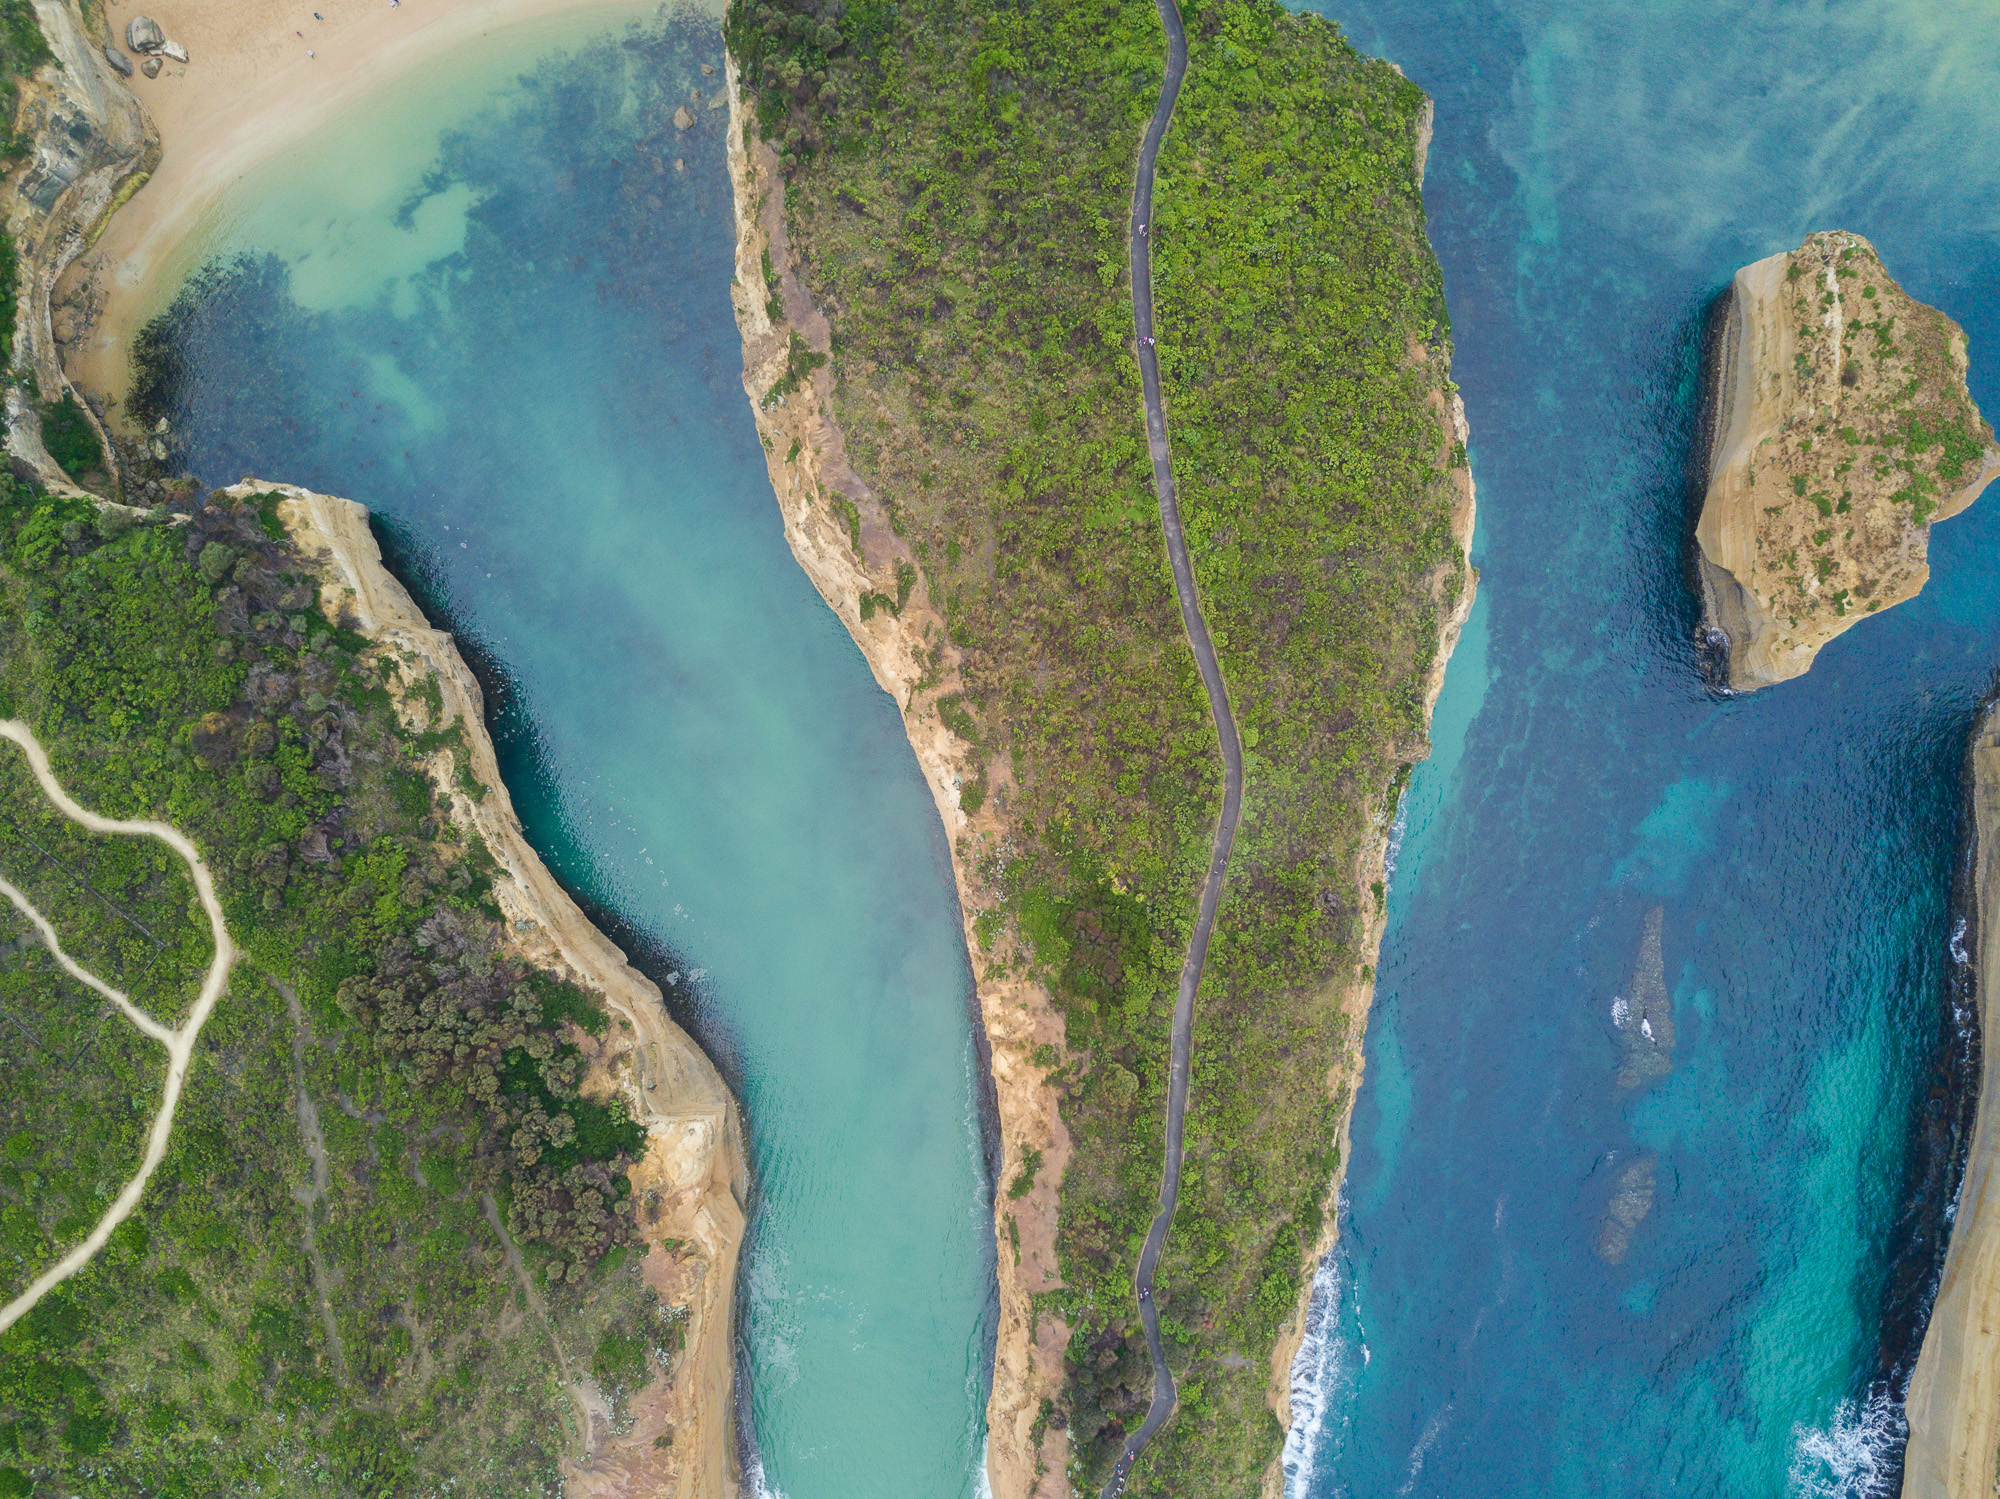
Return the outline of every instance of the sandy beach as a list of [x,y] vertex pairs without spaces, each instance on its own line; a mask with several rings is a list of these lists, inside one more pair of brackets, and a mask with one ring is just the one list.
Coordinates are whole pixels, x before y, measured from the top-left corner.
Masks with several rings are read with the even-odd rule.
[[559,15],[574,18],[578,28],[656,9],[644,0],[399,0],[151,0],[110,0],[106,16],[122,50],[126,25],[134,15],[148,15],[191,56],[187,64],[168,61],[156,79],[137,74],[128,82],[158,130],[163,153],[158,171],[115,215],[95,245],[63,277],[57,296],[68,297],[87,281],[103,300],[91,328],[71,347],[66,365],[73,379],[90,391],[119,398],[126,384],[130,334],[165,289],[156,285],[162,273],[176,270],[175,251],[232,184],[408,69],[483,34]]

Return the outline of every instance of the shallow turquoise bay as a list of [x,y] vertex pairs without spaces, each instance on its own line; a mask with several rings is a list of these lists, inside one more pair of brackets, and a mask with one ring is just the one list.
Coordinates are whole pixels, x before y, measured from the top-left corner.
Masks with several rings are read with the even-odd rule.
[[[757,1193],[741,1293],[741,1353],[763,1486],[794,1498],[969,1495],[983,1489],[984,1412],[994,1313],[991,1189],[969,976],[942,830],[891,701],[789,554],[747,402],[730,299],[735,229],[722,147],[727,112],[706,108],[723,55],[714,23],[683,17],[583,36],[557,25],[490,37],[380,93],[320,137],[240,185],[196,246],[201,267],[173,314],[171,404],[187,462],[210,484],[253,474],[354,497],[374,509],[398,567],[483,659],[503,768],[534,844],[652,974],[741,1094],[752,1148]],[[678,132],[672,114],[699,87],[696,127]]]

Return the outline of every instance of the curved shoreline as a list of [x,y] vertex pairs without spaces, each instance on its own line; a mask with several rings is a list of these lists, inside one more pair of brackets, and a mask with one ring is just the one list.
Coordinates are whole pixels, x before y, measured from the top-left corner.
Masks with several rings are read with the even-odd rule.
[[[110,216],[93,245],[57,279],[56,297],[94,306],[63,361],[76,383],[109,400],[125,398],[132,338],[154,312],[163,286],[191,268],[184,259],[191,238],[237,182],[398,78],[484,35],[560,19],[565,27],[647,16],[667,7],[655,0],[423,0],[392,8],[378,0],[318,0],[324,17],[308,40],[296,37],[294,19],[265,5],[178,3],[146,4],[145,9],[188,46],[196,59],[177,76],[129,83],[159,133],[159,166]],[[121,0],[106,11],[115,30],[143,7]],[[719,14],[721,4],[674,0],[674,7]]]
[[[566,1467],[566,1493],[595,1499],[729,1499],[740,1491],[733,1418],[735,1274],[746,1224],[747,1162],[739,1109],[708,1056],[667,1016],[662,994],[581,911],[525,839],[486,729],[481,690],[449,634],[432,628],[401,583],[384,567],[363,506],[289,485],[249,480],[222,492],[235,499],[274,492],[285,497],[277,510],[291,537],[322,574],[322,607],[385,650],[406,686],[427,673],[443,693],[439,727],[455,720],[464,726],[470,774],[485,791],[476,801],[461,788],[449,748],[432,757],[433,780],[460,825],[483,840],[507,877],[493,887],[505,919],[505,945],[539,968],[566,974],[601,997],[622,1025],[591,1068],[598,1086],[617,1090],[648,1133],[647,1152],[628,1172],[635,1194],[654,1206],[640,1218],[646,1282],[665,1295],[686,1296],[690,1314],[686,1357],[634,1399],[639,1419],[624,1433],[592,1422],[584,1434],[585,1458]],[[679,1435],[672,1448],[656,1448],[652,1438],[669,1429]],[[694,1461],[684,1467],[675,1457],[693,1451]],[[407,690],[398,711],[411,712]]]
[[1984,1499],[1992,1493],[2000,1448],[2000,1259],[2000,1109],[2000,939],[2000,834],[2000,702],[1984,706],[1970,746],[1971,860],[1972,895],[1968,934],[1982,1054],[1978,1100],[1943,1271],[1904,1404],[1908,1432],[1901,1492],[1905,1499]]
[[[730,110],[728,153],[737,229],[736,277],[731,293],[743,346],[743,385],[764,447],[770,480],[793,557],[862,653],[878,685],[892,697],[938,813],[950,860],[974,988],[976,1061],[984,1066],[1000,1143],[994,1186],[1036,1155],[1042,1164],[1022,1198],[995,1190],[992,1197],[997,1301],[987,1402],[986,1476],[994,1499],[1048,1499],[1067,1494],[1068,1432],[1042,1420],[1043,1404],[1059,1393],[1070,1329],[1060,1315],[1035,1299],[1062,1287],[1055,1245],[1057,1200],[1072,1148],[1046,1068],[1033,1062],[1037,1047],[1062,1045],[1063,1025],[1046,990],[1022,974],[1000,971],[978,944],[974,923],[995,898],[975,872],[980,853],[1010,836],[991,797],[974,813],[960,805],[960,787],[979,777],[978,756],[945,721],[937,705],[961,689],[957,649],[945,638],[945,620],[920,579],[900,614],[859,612],[864,594],[896,590],[895,562],[908,559],[906,545],[878,515],[876,499],[848,461],[844,436],[831,417],[831,370],[818,367],[787,396],[770,396],[786,372],[792,335],[821,355],[830,351],[830,324],[811,299],[787,234],[777,156],[752,130],[735,58],[725,53],[724,82]],[[843,502],[861,519],[861,550],[835,506]]]

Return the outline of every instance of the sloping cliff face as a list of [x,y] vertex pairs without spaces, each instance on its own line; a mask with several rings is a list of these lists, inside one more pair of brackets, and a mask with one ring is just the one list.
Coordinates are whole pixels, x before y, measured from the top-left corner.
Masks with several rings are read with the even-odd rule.
[[[36,17],[56,60],[21,87],[17,128],[34,142],[29,160],[10,180],[5,197],[5,223],[20,256],[13,367],[27,382],[6,388],[7,452],[32,469],[45,488],[59,492],[79,492],[44,450],[34,397],[56,401],[69,387],[52,327],[50,296],[63,271],[87,248],[112,212],[141,185],[158,160],[158,139],[140,105],[113,73],[71,0],[34,0]],[[86,402],[81,402],[94,426],[98,419]],[[116,464],[115,452],[107,442],[107,461]]]
[[[460,827],[483,840],[506,877],[493,886],[506,921],[506,945],[522,959],[600,994],[619,1025],[593,1058],[585,1089],[619,1092],[648,1134],[646,1153],[629,1171],[646,1252],[642,1275],[664,1304],[688,1308],[683,1355],[632,1399],[621,1430],[573,1349],[562,1372],[577,1401],[587,1449],[567,1466],[565,1490],[580,1499],[725,1499],[739,1492],[733,1422],[733,1288],[745,1221],[746,1165],[738,1107],[709,1059],[667,1016],[661,994],[581,912],[525,840],[485,729],[481,690],[449,635],[431,627],[401,584],[384,568],[362,505],[287,485],[248,481],[223,492],[232,498],[281,493],[279,513],[296,545],[321,570],[321,606],[386,652],[407,689],[427,676],[438,685],[443,706],[439,721],[414,725],[430,731],[462,723],[478,799],[467,795],[445,748],[432,772]],[[417,691],[404,691],[399,708],[406,715],[424,712]]]
[[2000,1011],[1995,1002],[2000,993],[2000,703],[1989,707],[1975,735],[1970,757],[1973,817],[1976,981],[1984,1046],[1980,1097],[1943,1276],[1906,1401],[1909,1436],[1902,1493],[1905,1499],[1987,1499],[1994,1491],[2000,1446],[2000,1169]]
[[844,438],[828,415],[832,381],[828,368],[802,366],[791,341],[822,357],[830,347],[829,324],[804,289],[786,232],[783,183],[772,146],[753,137],[735,60],[726,61],[730,115],[729,156],[738,231],[737,272],[732,294],[744,348],[744,377],[793,554],[863,652],[879,685],[895,699],[947,833],[994,1085],[1006,1180],[1027,1189],[995,1194],[999,1320],[988,1408],[988,1470],[997,1499],[1061,1492],[1069,1456],[1066,1432],[1046,1419],[1045,1406],[1059,1391],[1070,1329],[1061,1316],[1033,1300],[1061,1286],[1054,1238],[1058,1192],[1072,1149],[1044,1058],[1063,1041],[1062,1025],[1045,987],[991,957],[975,931],[981,916],[998,904],[988,882],[974,877],[974,866],[1008,844],[1010,830],[990,799],[969,807],[961,793],[983,777],[976,751],[945,719],[961,683],[959,652],[948,642],[945,618],[919,579],[896,612],[873,604],[899,591],[898,564],[909,566],[909,553],[878,499],[848,463]]
[[1966,335],[1949,317],[1910,298],[1888,275],[1872,245],[1856,234],[1829,232],[1811,235],[1798,250],[1753,263],[1734,277],[1714,380],[1714,429],[1707,490],[1696,536],[1707,633],[1718,650],[1727,641],[1727,686],[1747,691],[1802,675],[1825,644],[1865,616],[1914,596],[1927,581],[1927,529],[1967,507],[2000,470],[2000,447],[1968,395]]
[[[1096,71],[1111,29],[1154,24],[1151,5],[1080,11],[1038,1],[1000,20],[951,0],[905,7],[860,49],[812,5],[784,0],[731,11],[732,162],[740,232],[735,298],[752,401],[792,549],[898,702],[951,841],[998,1098],[1004,1161],[995,1206],[1000,1308],[986,1465],[996,1499],[1094,1490],[1147,1405],[1153,1374],[1131,1295],[1131,1260],[1154,1207],[1171,1004],[1198,872],[1220,798],[1214,735],[1167,573],[1146,454],[1124,258],[1133,151],[1154,95]],[[1326,1246],[1381,930],[1384,847],[1402,774],[1428,751],[1428,711],[1471,598],[1472,488],[1437,284],[1415,191],[1426,101],[1387,66],[1360,58],[1328,26],[1252,0],[1220,23],[1241,49],[1283,61],[1249,76],[1198,38],[1155,203],[1156,275],[1171,422],[1198,585],[1250,751],[1245,823],[1199,1008],[1187,1172],[1158,1292],[1191,1398],[1132,1481],[1166,1472],[1200,1492],[1276,1491],[1278,1435],[1312,1262]],[[1351,256],[1296,255],[1294,272],[1265,274],[1266,239],[1240,227],[1310,214]],[[994,120],[955,113],[961,79],[1002,33],[1017,53]],[[1305,97],[1302,119],[1368,119],[1366,144],[1317,128],[1259,155]],[[1350,173],[1371,191],[1328,198],[1319,185]],[[1321,418],[1367,410],[1365,433]]]

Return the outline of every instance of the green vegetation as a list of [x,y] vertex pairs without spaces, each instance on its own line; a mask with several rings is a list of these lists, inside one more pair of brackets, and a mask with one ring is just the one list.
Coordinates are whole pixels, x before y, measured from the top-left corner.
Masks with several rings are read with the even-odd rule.
[[[890,528],[905,540],[960,659],[965,691],[936,705],[941,718],[1013,781],[966,803],[994,802],[1012,836],[968,849],[1012,920],[976,923],[982,947],[1048,981],[1066,1018],[1063,1111],[1076,1147],[1063,1184],[1058,1241],[1066,1287],[1045,1301],[1073,1331],[1060,1414],[1076,1447],[1079,1485],[1097,1486],[1152,1390],[1130,1279],[1157,1189],[1173,991],[1220,795],[1214,730],[1180,629],[1147,463],[1124,248],[1133,159],[1160,82],[1164,37],[1147,0],[1030,0],[997,10],[946,0],[735,0],[727,34],[785,170],[789,230],[813,297],[833,320],[833,412]],[[1162,161],[1154,237],[1162,367],[1189,539],[1206,610],[1249,746],[1246,816],[1198,1010],[1186,1177],[1158,1293],[1183,1389],[1182,1414],[1141,1461],[1130,1491],[1250,1494],[1277,1448],[1277,1426],[1264,1404],[1265,1359],[1318,1236],[1343,1104],[1325,1085],[1353,1045],[1336,991],[1362,971],[1360,861],[1425,743],[1422,693],[1437,650],[1438,616],[1468,585],[1449,530],[1457,449],[1437,416],[1448,397],[1448,326],[1412,170],[1419,90],[1348,47],[1332,25],[1264,0],[1203,0],[1186,8],[1192,65]]]
[[[19,107],[19,79],[54,59],[35,17],[33,0],[0,0],[0,164],[11,165],[27,155],[32,142],[16,130]],[[0,229],[0,365],[11,366],[18,291],[18,252],[11,236]],[[4,1477],[0,1477],[0,1492],[4,1492]]]
[[[38,67],[55,60],[37,22],[33,0],[0,0],[0,111],[4,111],[4,127],[0,127],[0,161],[19,161],[31,149],[29,140],[15,131],[19,97],[17,80],[32,74]],[[6,326],[11,332],[12,320],[9,316]],[[11,293],[13,283],[10,276],[7,287]]]
[[45,406],[42,412],[42,432],[44,445],[50,456],[71,479],[81,481],[85,476],[102,472],[104,465],[103,451],[96,434],[73,394],[65,391],[60,401]]
[[[245,959],[200,1039],[166,1157],[137,1212],[93,1263],[0,1337],[0,1491],[93,1496],[524,1494],[551,1492],[575,1422],[539,1311],[529,1311],[506,1262],[517,1245],[569,1349],[596,1350],[626,1389],[672,1349],[673,1313],[655,1304],[619,1248],[633,1237],[623,1167],[641,1137],[619,1104],[579,1094],[585,1051],[608,1024],[592,999],[499,951],[487,852],[439,815],[421,760],[439,745],[399,723],[377,653],[317,612],[314,579],[272,529],[269,503],[208,504],[180,524],[38,495],[0,479],[0,711],[31,723],[72,795],[106,814],[170,820],[203,847]],[[0,1298],[8,1298],[95,1222],[137,1163],[159,1094],[163,1054],[99,999],[63,977],[9,905],[0,918]],[[12,746],[0,746],[0,867],[55,924],[68,951],[164,1021],[178,1021],[208,960],[207,932],[180,862],[149,840],[89,836],[51,811]],[[648,1329],[637,1355],[606,1331]]]

